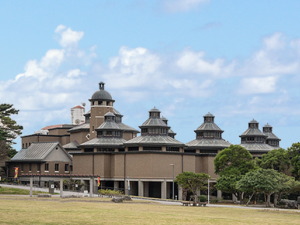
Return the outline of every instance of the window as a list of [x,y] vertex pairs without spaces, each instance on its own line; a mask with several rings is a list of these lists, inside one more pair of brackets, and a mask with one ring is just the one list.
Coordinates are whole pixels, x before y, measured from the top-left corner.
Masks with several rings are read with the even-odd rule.
[[40,172],[41,165],[39,164],[37,164],[37,172]]
[[59,164],[55,164],[55,172],[58,172],[59,170]]
[[65,164],[65,172],[68,172],[69,170],[69,164]]
[[49,172],[49,164],[47,162],[45,165],[45,171],[48,172]]
[[29,172],[33,171],[32,170],[32,164],[29,164]]
[[22,173],[24,169],[24,168],[23,164],[20,165],[21,169],[20,167]]

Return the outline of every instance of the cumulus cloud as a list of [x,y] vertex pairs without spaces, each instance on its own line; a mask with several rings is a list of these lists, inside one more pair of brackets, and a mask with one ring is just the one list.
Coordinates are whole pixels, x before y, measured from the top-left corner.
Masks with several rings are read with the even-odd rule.
[[246,78],[241,80],[240,91],[240,93],[245,94],[262,94],[274,92],[276,88],[277,77],[273,76],[268,76],[270,77],[258,77]]
[[[57,49],[48,49],[40,59],[32,59],[27,62],[22,73],[17,74],[14,79],[3,82],[1,82],[0,97],[4,99],[8,102],[12,102],[16,108],[20,109],[20,118],[25,119],[30,111],[30,118],[39,118],[39,123],[54,118],[50,116],[59,109],[65,108],[66,104],[70,104],[70,101],[74,101],[73,105],[76,101],[80,101],[80,95],[77,91],[79,86],[84,91],[84,87],[81,86],[82,82],[86,75],[86,71],[82,71],[82,68],[95,56],[93,51],[85,51],[78,48],[78,43],[83,36],[83,32],[74,31],[70,28],[61,25],[57,27],[55,31],[58,36],[58,40],[62,47]],[[61,115],[57,117],[63,118],[66,115]],[[40,118],[39,114],[46,114]]]
[[205,3],[209,2],[211,0],[164,0],[164,7],[167,11],[172,12],[184,12],[192,10],[196,8],[197,8]]
[[279,33],[276,33],[272,35],[264,38],[262,48],[255,52],[249,60],[247,60],[243,66],[243,74],[253,74],[265,76],[273,75],[294,74],[298,73],[300,70],[299,52],[298,54],[296,46],[297,40],[287,41],[283,34]]
[[184,50],[186,51],[182,52],[176,62],[176,66],[184,72],[187,72],[201,74],[206,75],[221,76],[225,76],[232,73],[232,72],[234,68],[234,63],[229,63],[231,64],[225,65],[224,59],[217,59],[209,61],[210,60],[205,59],[205,53],[203,52],[196,52],[189,50]]
[[69,47],[76,46],[81,39],[83,38],[84,34],[84,32],[79,31],[75,31],[63,25],[58,25],[55,31],[55,32],[59,35],[58,40],[61,46],[64,47]]
[[108,66],[108,73],[104,75],[105,80],[114,88],[126,88],[139,87],[144,86],[152,82],[154,77],[157,76],[158,71],[161,64],[161,60],[159,56],[155,54],[144,48],[138,47],[139,48],[130,49],[126,47],[121,47],[119,51],[119,55],[111,59]]

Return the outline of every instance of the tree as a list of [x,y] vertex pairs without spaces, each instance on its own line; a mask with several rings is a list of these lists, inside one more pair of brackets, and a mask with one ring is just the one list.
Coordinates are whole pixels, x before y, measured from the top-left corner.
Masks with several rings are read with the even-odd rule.
[[291,147],[287,149],[288,151],[288,155],[291,161],[292,171],[291,171],[293,176],[297,179],[295,180],[300,180],[300,143],[293,143]]
[[236,173],[229,175],[225,175],[221,176],[217,179],[216,188],[224,192],[233,194],[237,199],[241,200],[242,198],[243,192],[238,189],[236,184],[242,177],[242,175],[237,175],[237,173]]
[[197,200],[197,192],[202,190],[206,190],[207,188],[208,179],[211,177],[208,174],[202,173],[186,172],[184,172],[176,176],[175,182],[184,189],[186,189],[192,193],[194,197],[193,199],[195,203]]
[[242,147],[238,145],[232,145],[224,149],[218,153],[214,161],[216,175],[217,174],[221,175],[217,180],[216,187],[220,190],[235,195],[238,200],[242,200],[243,192],[236,187],[237,182],[241,179],[243,175],[252,170],[255,169],[255,164],[252,156],[249,151]]
[[270,151],[266,154],[262,155],[261,161],[260,159],[258,163],[258,164],[261,168],[266,169],[273,169],[279,172],[280,172],[284,173],[288,175],[289,174],[289,170],[291,165],[291,161],[289,157],[288,153],[289,152],[284,149],[280,148],[281,149],[275,149]]
[[275,193],[278,193],[285,190],[285,191],[291,188],[292,183],[291,182],[293,178],[289,177],[286,175],[275,170],[271,169],[259,169],[257,170],[251,171],[244,175],[241,179],[241,180],[237,182],[237,188],[244,192],[251,193],[248,201],[247,203],[248,205],[252,198],[256,193],[261,193],[265,194],[266,204],[267,207],[270,207],[270,203],[271,195]]
[[0,146],[1,146],[0,150],[0,154],[2,159],[8,156],[12,156],[14,153],[14,149],[13,151],[12,145],[15,144],[14,139],[19,135],[20,135],[23,128],[22,126],[18,125],[16,121],[11,118],[12,115],[18,114],[19,111],[13,108],[13,105],[9,104],[0,104]]
[[237,145],[232,145],[227,148],[226,148],[219,152],[214,160],[215,169],[215,173],[221,175],[229,175],[233,173],[238,173],[238,175],[243,175],[247,173],[249,171],[254,169],[255,165],[254,161],[250,152],[241,146]]

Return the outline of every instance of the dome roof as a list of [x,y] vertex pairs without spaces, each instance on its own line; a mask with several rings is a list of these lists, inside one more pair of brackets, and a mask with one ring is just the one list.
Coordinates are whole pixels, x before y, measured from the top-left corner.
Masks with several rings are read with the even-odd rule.
[[90,101],[96,100],[113,101],[114,102],[110,93],[104,90],[104,87],[105,83],[101,82],[99,84],[99,90],[95,92],[92,96],[90,100],[92,100]]

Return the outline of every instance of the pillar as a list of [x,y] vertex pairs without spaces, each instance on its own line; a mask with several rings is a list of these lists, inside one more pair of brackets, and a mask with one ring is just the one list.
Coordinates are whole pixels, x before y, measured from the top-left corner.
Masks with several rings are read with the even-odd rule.
[[119,190],[119,181],[114,181],[114,190]]
[[220,200],[222,199],[222,191],[221,190],[217,190],[217,199]]
[[143,181],[140,181],[139,179],[138,184],[138,196],[142,196],[143,198],[144,194],[144,185]]
[[183,200],[182,187],[178,186],[178,200]]
[[167,184],[165,180],[161,182],[161,197],[162,199],[166,199]]
[[63,197],[63,178],[60,178],[60,197]]
[[93,197],[93,193],[94,185],[93,178],[90,178],[90,197]]
[[33,177],[30,177],[30,197],[32,197],[33,193]]

